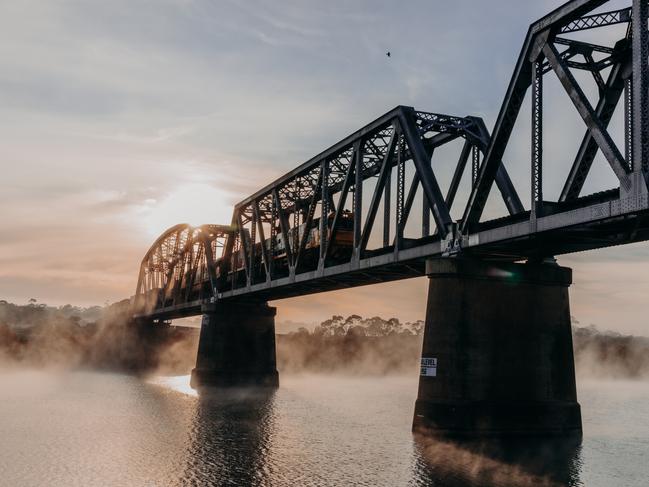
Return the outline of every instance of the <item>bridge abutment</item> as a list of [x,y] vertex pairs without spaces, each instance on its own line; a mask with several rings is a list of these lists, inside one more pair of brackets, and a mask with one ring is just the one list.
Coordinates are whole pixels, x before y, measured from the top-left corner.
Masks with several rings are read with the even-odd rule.
[[279,382],[276,367],[275,325],[274,318],[277,310],[264,303],[218,303],[203,306],[203,314],[196,366],[192,372],[191,386],[196,389],[213,386],[217,387],[248,386],[278,387]]
[[427,262],[429,286],[422,357],[422,366],[412,429],[444,436],[482,437],[533,436],[581,436],[581,415],[576,393],[568,288],[571,283],[571,270],[554,264],[494,264],[464,259],[438,259]]

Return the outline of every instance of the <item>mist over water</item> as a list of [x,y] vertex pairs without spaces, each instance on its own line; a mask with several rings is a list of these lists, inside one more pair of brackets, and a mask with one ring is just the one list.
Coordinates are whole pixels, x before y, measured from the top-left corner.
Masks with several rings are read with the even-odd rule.
[[584,415],[585,437],[582,446],[532,450],[533,462],[493,455],[492,445],[457,445],[414,436],[409,432],[417,385],[417,376],[369,377],[344,377],[329,375],[283,374],[281,388],[273,393],[251,390],[239,390],[199,396],[188,388],[188,376],[144,379],[117,374],[86,372],[62,373],[17,370],[0,372],[0,435],[0,485],[12,486],[123,485],[127,486],[236,485],[365,485],[369,486],[432,485],[509,486],[513,485],[644,486],[649,475],[645,457],[649,442],[648,385],[639,381],[583,381],[578,388]]
[[39,326],[24,334],[9,312],[0,325],[0,485],[128,485],[306,485],[580,486],[645,485],[649,472],[645,457],[649,447],[649,393],[649,340],[639,337],[627,337],[590,328],[574,328],[579,397],[584,421],[584,444],[536,442],[518,443],[450,443],[410,434],[422,338],[417,323],[404,325],[395,320],[334,317],[312,332],[301,331],[276,337],[281,388],[277,391],[233,390],[199,395],[188,386],[187,374],[194,364],[198,332],[170,329],[159,335],[127,324],[123,307],[117,306],[98,316],[97,321],[81,327],[57,311],[43,316]]

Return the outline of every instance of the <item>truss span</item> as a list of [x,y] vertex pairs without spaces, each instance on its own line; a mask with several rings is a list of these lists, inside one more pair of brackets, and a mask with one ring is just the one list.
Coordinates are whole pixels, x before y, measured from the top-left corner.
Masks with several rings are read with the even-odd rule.
[[165,231],[154,243],[144,257],[140,266],[136,295],[139,299],[138,308],[146,314],[160,308],[179,306],[187,302],[206,299],[214,295],[214,291],[218,286],[220,277],[214,264],[222,258],[229,238],[236,238],[236,233],[231,226],[208,224],[195,227],[188,224],[178,224]]
[[[649,4],[644,0],[629,0],[629,7],[606,11],[607,0],[572,0],[530,26],[492,133],[479,117],[436,114],[400,105],[235,205],[231,226],[173,227],[157,241],[143,260],[135,298],[147,303],[146,316],[171,317],[199,313],[203,302],[223,300],[268,300],[423,275],[426,258],[465,255],[485,260],[514,261],[532,260],[649,239],[649,35],[648,28]],[[548,86],[566,95],[584,133],[548,167],[546,151],[556,143],[543,126],[548,115]],[[523,105],[528,104],[530,140],[529,159],[503,160]],[[594,194],[584,194],[585,184],[598,153],[615,179],[611,187]],[[495,219],[485,208],[494,198],[501,201],[506,215]],[[623,111],[621,128],[612,122],[617,106]],[[527,173],[525,185],[507,171]],[[449,178],[439,176],[453,163]]]

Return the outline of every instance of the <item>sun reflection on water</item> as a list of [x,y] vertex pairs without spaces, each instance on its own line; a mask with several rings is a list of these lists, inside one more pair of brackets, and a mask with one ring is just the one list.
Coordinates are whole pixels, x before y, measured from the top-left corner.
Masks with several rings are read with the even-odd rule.
[[182,375],[180,376],[158,376],[149,380],[150,383],[171,389],[180,393],[195,397],[198,397],[198,393],[190,385],[191,375]]

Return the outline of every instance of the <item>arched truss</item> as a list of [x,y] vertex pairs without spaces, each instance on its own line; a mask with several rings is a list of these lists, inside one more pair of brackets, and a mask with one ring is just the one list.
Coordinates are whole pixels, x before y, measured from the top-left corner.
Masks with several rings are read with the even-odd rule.
[[195,227],[188,224],[179,224],[168,229],[153,244],[141,262],[136,294],[141,300],[140,305],[150,309],[157,309],[189,302],[212,298],[219,283],[220,275],[225,269],[217,269],[216,264],[217,260],[230,263],[230,259],[223,259],[224,255],[231,252],[233,244],[238,240],[231,226],[208,224]]

